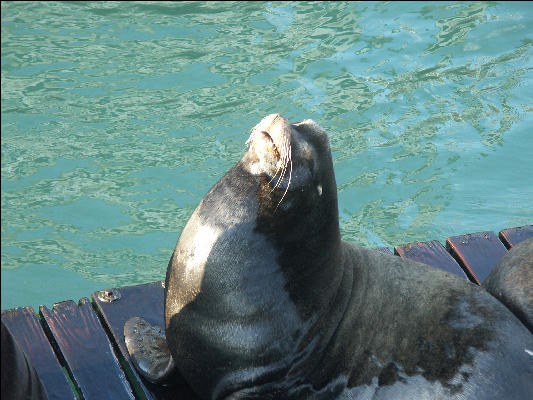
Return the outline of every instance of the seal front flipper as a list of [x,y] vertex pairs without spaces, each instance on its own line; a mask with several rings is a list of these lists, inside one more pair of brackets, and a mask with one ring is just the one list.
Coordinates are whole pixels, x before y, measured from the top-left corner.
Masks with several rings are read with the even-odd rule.
[[132,317],[124,324],[124,333],[126,346],[132,362],[139,373],[151,382],[159,384],[165,383],[175,370],[175,364],[168,347],[165,335],[159,326],[153,326],[143,319],[139,317]]

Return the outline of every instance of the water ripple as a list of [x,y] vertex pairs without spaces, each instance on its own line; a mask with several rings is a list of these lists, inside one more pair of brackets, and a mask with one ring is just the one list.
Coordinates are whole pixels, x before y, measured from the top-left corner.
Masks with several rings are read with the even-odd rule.
[[2,125],[2,274],[24,281],[33,297],[27,301],[19,289],[2,282],[2,307],[59,301],[54,291],[27,277],[42,267],[43,274],[60,268],[75,287],[96,289],[163,279],[169,255],[189,215],[209,188],[242,156],[248,132],[266,113],[281,112],[292,121],[313,118],[329,131],[338,187],[342,237],[366,245],[390,245],[531,223],[532,167],[531,124],[533,18],[526,3],[481,3],[281,2],[67,3],[3,2],[1,35]]

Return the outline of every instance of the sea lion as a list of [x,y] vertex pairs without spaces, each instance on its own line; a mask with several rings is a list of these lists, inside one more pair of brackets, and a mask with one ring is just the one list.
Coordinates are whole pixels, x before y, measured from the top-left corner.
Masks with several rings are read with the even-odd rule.
[[528,328],[533,334],[533,237],[520,243],[511,249],[491,272],[482,285],[494,296],[508,307]]
[[[266,117],[252,129],[246,154],[204,197],[183,229],[168,266],[165,284],[165,318],[167,343],[177,367],[187,382],[201,398],[380,399],[491,398],[524,399],[533,392],[533,336],[508,309],[482,288],[436,268],[341,241],[338,218],[337,191],[328,136],[320,126],[310,119],[292,125],[278,113]],[[131,327],[134,321],[124,328],[132,335],[140,330]],[[143,342],[144,337],[134,337],[129,343]],[[133,355],[140,346],[134,345],[129,350]]]

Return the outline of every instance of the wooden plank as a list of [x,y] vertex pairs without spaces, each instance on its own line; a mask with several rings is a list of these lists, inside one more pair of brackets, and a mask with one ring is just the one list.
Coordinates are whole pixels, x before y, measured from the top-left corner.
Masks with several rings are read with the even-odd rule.
[[134,395],[107,336],[87,298],[82,298],[77,306],[72,300],[54,304],[52,311],[43,306],[40,307],[40,314],[44,322],[44,327],[54,339],[75,383],[85,400],[106,398],[113,399],[134,399]]
[[507,251],[505,247],[494,232],[490,231],[475,233],[447,238],[446,243],[449,250],[455,257],[471,281],[481,285],[483,282]]
[[394,253],[400,257],[407,258],[433,266],[467,279],[468,277],[458,264],[439,241],[433,240],[428,242],[414,242],[394,247]]
[[197,399],[193,392],[178,373],[169,381],[170,385],[166,386],[152,384],[140,376],[131,362],[126,348],[123,331],[125,322],[132,317],[137,316],[142,318],[153,325],[159,325],[164,331],[164,290],[162,282],[151,283],[106,290],[93,293],[92,297],[98,311],[102,316],[113,339],[117,344],[122,356],[128,363],[133,374],[139,382],[140,388],[148,399]]
[[36,316],[32,307],[26,307],[1,311],[1,318],[6,327],[26,354],[27,358],[32,364],[48,394],[49,400],[71,400],[76,398],[50,343],[47,338]]
[[507,248],[510,248],[527,239],[533,237],[533,225],[528,225],[524,226],[512,228],[502,230],[499,234],[500,238]]

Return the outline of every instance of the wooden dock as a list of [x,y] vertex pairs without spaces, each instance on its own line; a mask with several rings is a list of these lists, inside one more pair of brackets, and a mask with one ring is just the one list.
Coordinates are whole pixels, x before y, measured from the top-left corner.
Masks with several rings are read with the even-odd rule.
[[[152,324],[164,327],[164,294],[163,281],[104,290],[91,294],[91,300],[83,297],[77,304],[71,300],[56,303],[51,310],[41,305],[37,316],[31,306],[1,311],[2,320],[32,362],[48,393],[50,400],[55,399],[197,399],[183,380],[177,375],[173,386],[158,386],[151,384],[139,376],[129,360],[123,336],[123,325],[132,316],[140,316]],[[490,231],[446,238],[446,248],[438,241],[416,242],[394,247],[394,254],[441,268],[478,284],[482,283],[501,258],[511,247],[533,235],[533,225],[507,229],[497,233]],[[393,253],[389,248],[379,248],[383,252]]]

